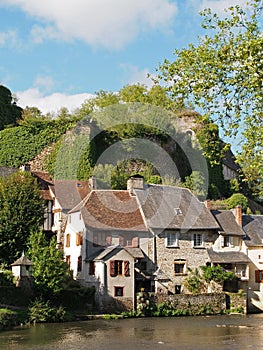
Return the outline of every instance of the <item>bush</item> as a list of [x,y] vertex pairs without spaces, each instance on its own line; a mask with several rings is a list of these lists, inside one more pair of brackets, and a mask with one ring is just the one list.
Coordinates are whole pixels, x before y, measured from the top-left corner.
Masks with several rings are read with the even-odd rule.
[[0,329],[7,329],[17,325],[19,323],[18,320],[17,313],[11,310],[7,309],[0,309]]
[[241,205],[243,212],[246,212],[247,210],[248,205],[248,201],[247,197],[240,193],[236,193],[234,194],[226,200],[227,205],[227,209],[231,209],[237,207],[235,206]]
[[28,315],[29,317],[29,322],[35,323],[56,322],[63,322],[65,319],[66,313],[65,309],[61,306],[57,307],[52,306],[50,302],[51,301],[45,301],[40,298],[33,301],[30,306]]

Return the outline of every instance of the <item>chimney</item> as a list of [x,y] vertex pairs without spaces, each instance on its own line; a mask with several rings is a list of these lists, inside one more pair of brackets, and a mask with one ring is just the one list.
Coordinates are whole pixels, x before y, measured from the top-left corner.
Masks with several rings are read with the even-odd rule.
[[210,199],[206,199],[204,203],[206,208],[209,210],[211,210],[211,203]]
[[130,177],[127,182],[127,189],[130,193],[131,195],[135,195],[134,190],[137,189],[143,189],[144,187],[144,178],[141,176],[133,176],[135,177]]
[[238,225],[242,227],[242,209],[241,205],[237,205],[234,209],[233,212],[236,219],[236,221],[238,224]]
[[90,188],[90,189],[95,190],[97,189],[96,180],[96,179],[93,175],[90,179],[89,177],[88,184]]

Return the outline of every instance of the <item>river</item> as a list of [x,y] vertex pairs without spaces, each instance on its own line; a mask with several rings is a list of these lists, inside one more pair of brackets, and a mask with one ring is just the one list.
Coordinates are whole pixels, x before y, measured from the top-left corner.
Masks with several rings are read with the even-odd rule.
[[221,316],[161,318],[124,319],[112,320],[94,320],[70,323],[52,324],[39,324],[26,328],[22,327],[11,331],[0,332],[0,350],[64,350],[106,350],[135,350],[146,349],[157,350],[162,349],[191,350],[221,350],[250,349],[254,350],[263,349],[263,314],[255,315],[241,315]]

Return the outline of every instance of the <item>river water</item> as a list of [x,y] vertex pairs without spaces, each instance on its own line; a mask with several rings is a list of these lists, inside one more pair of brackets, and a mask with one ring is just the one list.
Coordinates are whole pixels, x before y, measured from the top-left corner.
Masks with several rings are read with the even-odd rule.
[[236,350],[243,350],[250,349],[254,350],[263,349],[263,314],[241,316],[240,315],[222,316],[160,318],[123,319],[115,320],[94,320],[70,323],[56,324],[40,324],[27,328],[20,328],[12,331],[0,332],[0,349],[19,350],[41,350],[82,350],[86,349],[91,350],[127,350],[154,349],[199,350]]

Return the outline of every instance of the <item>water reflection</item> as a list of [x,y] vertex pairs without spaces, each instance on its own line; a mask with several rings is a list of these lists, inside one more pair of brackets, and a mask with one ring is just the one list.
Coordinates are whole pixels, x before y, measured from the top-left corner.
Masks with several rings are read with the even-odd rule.
[[41,324],[28,328],[5,332],[0,333],[0,349],[19,350],[43,349],[68,350],[100,350],[108,348],[115,350],[123,349],[127,350],[140,349],[182,349],[187,350],[194,349],[198,350],[223,349],[230,350],[241,349],[262,349],[263,335],[263,314],[258,315],[234,316],[189,317],[181,318],[152,318],[136,319],[114,320],[95,320],[76,323],[54,324]]

